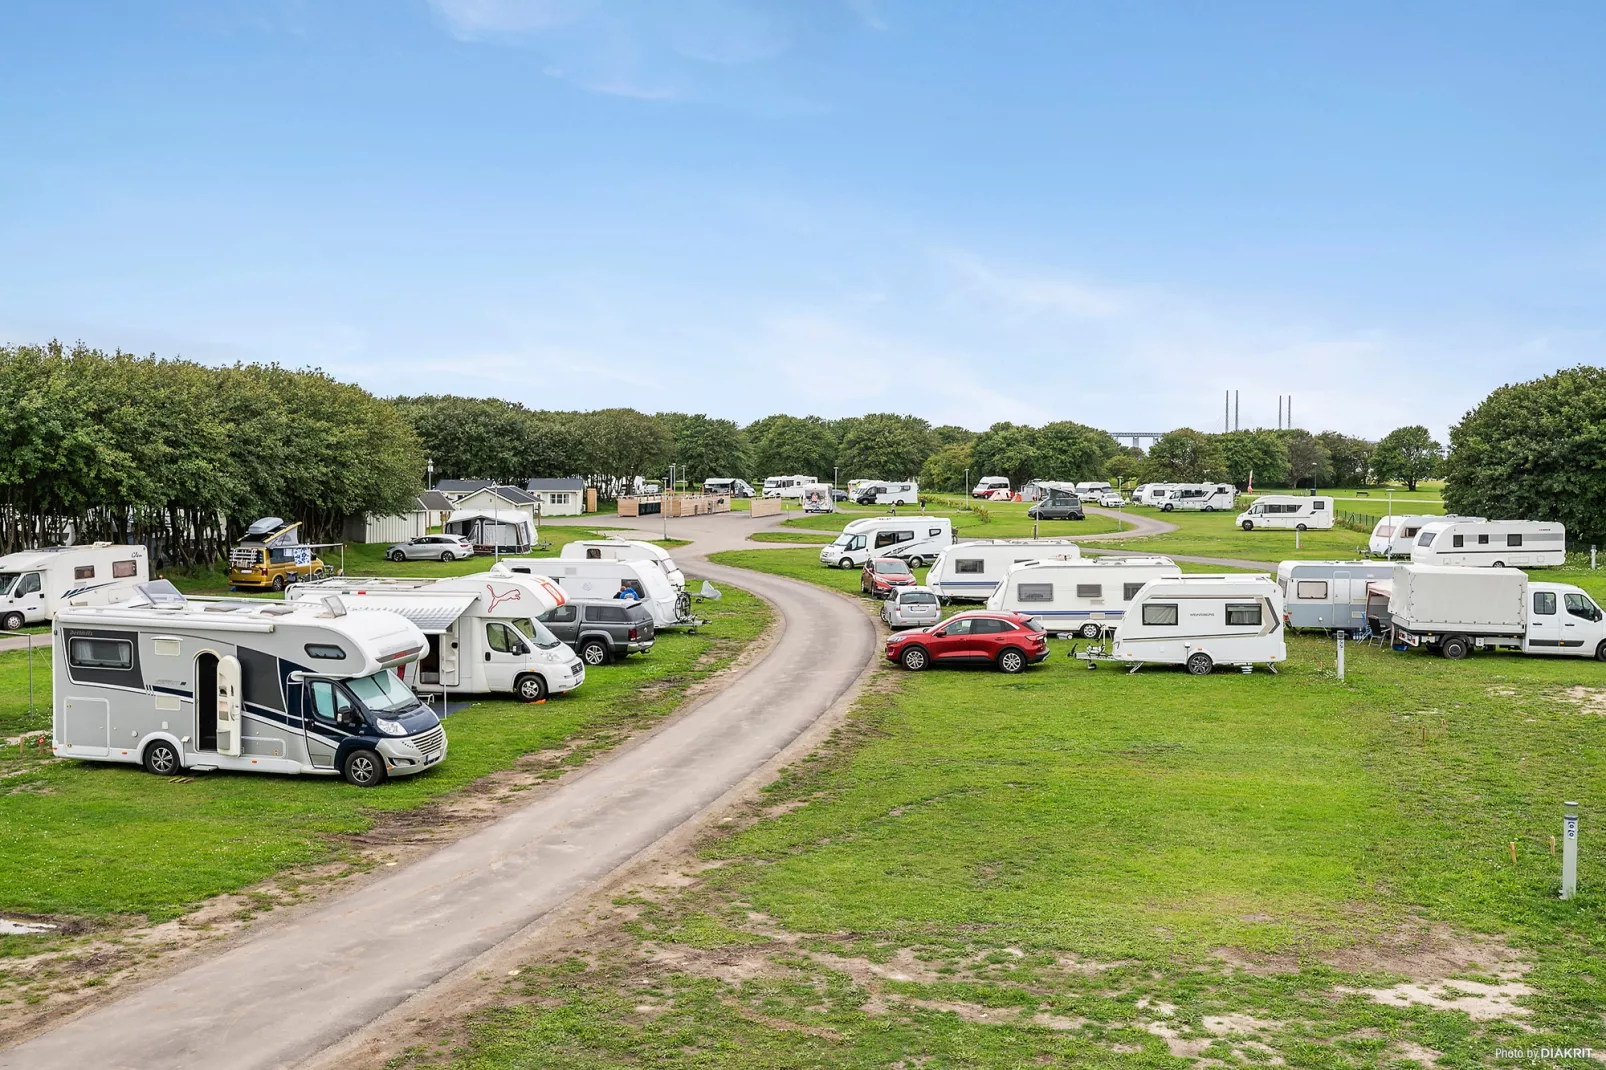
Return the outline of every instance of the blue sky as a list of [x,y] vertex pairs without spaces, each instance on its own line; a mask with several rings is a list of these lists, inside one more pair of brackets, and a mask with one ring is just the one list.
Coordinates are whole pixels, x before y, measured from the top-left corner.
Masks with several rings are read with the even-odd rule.
[[1277,395],[1293,393],[1297,425],[1377,435],[1408,421],[1442,432],[1495,385],[1602,358],[1606,320],[1606,4],[949,3],[936,0],[620,0],[198,0],[192,3],[11,0],[0,9],[0,341],[68,340],[210,361],[263,360],[316,365],[382,393],[450,392],[504,396],[538,407],[704,411],[745,421],[776,411],[834,416],[893,409],[966,425],[1069,418],[1113,429],[1220,428],[1223,389],[1241,390],[1243,424],[1275,424]]

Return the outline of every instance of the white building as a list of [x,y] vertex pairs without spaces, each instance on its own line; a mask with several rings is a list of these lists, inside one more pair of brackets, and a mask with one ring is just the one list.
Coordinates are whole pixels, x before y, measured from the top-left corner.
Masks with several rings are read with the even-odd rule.
[[586,489],[584,480],[577,477],[541,478],[528,480],[527,493],[539,504],[541,517],[580,515],[585,511]]

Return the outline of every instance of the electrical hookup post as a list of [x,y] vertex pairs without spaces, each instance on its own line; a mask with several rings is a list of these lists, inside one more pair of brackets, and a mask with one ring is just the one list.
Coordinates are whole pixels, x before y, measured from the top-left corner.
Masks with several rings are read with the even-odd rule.
[[1575,897],[1578,841],[1578,803],[1569,801],[1564,804],[1564,823],[1560,899],[1569,900]]
[[1347,633],[1344,629],[1335,629],[1336,645],[1335,663],[1337,680],[1342,683],[1345,679],[1345,649]]

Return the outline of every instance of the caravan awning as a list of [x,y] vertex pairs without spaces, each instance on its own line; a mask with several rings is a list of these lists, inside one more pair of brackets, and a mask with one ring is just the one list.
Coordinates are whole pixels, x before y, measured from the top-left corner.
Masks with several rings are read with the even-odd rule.
[[448,629],[478,598],[476,594],[454,595],[433,595],[426,597],[407,597],[389,593],[370,595],[343,593],[338,596],[349,610],[382,610],[396,613],[408,619],[426,634],[439,634]]

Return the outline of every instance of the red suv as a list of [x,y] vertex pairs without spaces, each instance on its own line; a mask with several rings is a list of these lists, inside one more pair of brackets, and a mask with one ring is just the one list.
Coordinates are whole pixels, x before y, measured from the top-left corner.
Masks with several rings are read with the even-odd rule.
[[866,562],[861,574],[861,592],[877,598],[889,597],[895,587],[914,585],[915,578],[910,566],[905,561],[895,558],[873,558]]
[[1042,626],[1031,618],[1012,612],[973,611],[958,614],[935,626],[896,634],[887,639],[886,654],[888,659],[912,671],[921,671],[933,663],[974,664],[991,663],[1005,673],[1020,673],[1030,664],[1042,661],[1048,657],[1047,638]]

